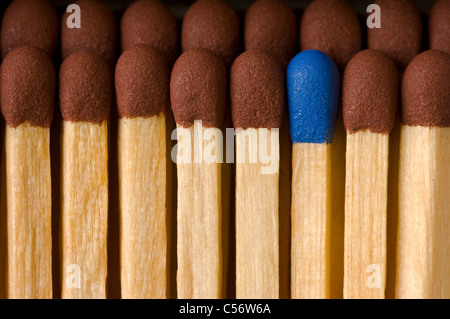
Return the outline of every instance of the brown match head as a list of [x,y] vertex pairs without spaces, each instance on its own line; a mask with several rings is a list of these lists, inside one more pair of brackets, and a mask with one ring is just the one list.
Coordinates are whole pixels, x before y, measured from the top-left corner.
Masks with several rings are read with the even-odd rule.
[[407,125],[416,126],[425,126],[450,127],[450,55],[438,50],[428,50],[418,55],[409,65],[405,71],[403,78],[401,95],[402,99],[402,123]]
[[58,23],[58,16],[56,11],[52,5],[46,0],[13,0],[6,10],[3,17],[1,31],[1,54],[3,58],[12,50],[16,47],[24,45],[32,46],[42,50],[49,55],[53,56],[56,50],[59,30]]
[[357,15],[349,4],[344,0],[315,0],[306,9],[302,17],[300,28],[300,46],[302,51],[312,49],[322,51],[331,57],[342,72],[349,60],[357,53],[361,50],[362,44],[361,27]]
[[374,28],[368,29],[368,48],[378,50],[383,52],[393,59],[399,68],[403,70],[409,63],[421,50],[422,38],[422,28],[420,12],[412,0],[376,0],[374,3],[380,6],[381,12],[381,28]]
[[195,120],[201,120],[204,127],[220,127],[223,121],[226,102],[226,86],[227,78],[225,65],[220,57],[208,50],[204,49],[192,49],[183,53],[176,62],[173,68],[170,83],[170,97],[172,110],[174,114],[175,120],[178,124],[187,127],[193,124]]
[[246,12],[245,19],[244,38],[246,50],[257,49],[263,49],[271,53],[276,59],[280,61],[285,70],[289,62],[295,54],[297,49],[297,24],[296,17],[293,11],[284,1],[276,0],[257,0]]
[[159,50],[166,55],[171,64],[176,60],[178,45],[178,32],[175,18],[167,6],[159,0],[140,0],[133,3],[127,8],[122,17],[121,24],[121,42],[122,52],[133,46],[139,44],[147,44],[152,46]]
[[285,106],[284,95],[284,78],[281,66],[271,54],[259,49],[245,51],[235,60],[231,68],[230,79],[230,90],[232,117],[234,127],[243,129],[252,128],[279,128],[281,125],[282,113]]
[[135,117],[149,117],[161,113],[165,113],[169,103],[169,84],[170,72],[167,58],[161,52],[149,45],[137,45],[123,52],[118,61],[115,72],[115,85],[118,111],[120,117],[132,118]]
[[69,28],[67,25],[67,19],[72,13],[65,12],[61,21],[61,42],[62,58],[64,59],[73,53],[82,50],[88,50],[106,59],[111,65],[115,62],[117,35],[115,18],[110,10],[101,2],[97,0],[80,0],[73,3],[80,7],[81,15],[81,28]]
[[67,121],[80,122],[102,123],[108,116],[112,101],[112,77],[109,65],[103,58],[89,51],[77,51],[66,58],[63,62],[60,68],[59,81],[59,90],[60,106],[63,119]]
[[429,20],[429,41],[430,49],[435,49],[443,51],[450,55],[450,0],[438,0],[434,5],[430,13]]
[[34,126],[49,127],[52,121],[55,95],[56,80],[55,70],[52,62],[46,53],[36,48],[29,46],[21,46],[12,50],[3,61],[1,69],[1,110],[6,121],[9,126],[15,127],[27,121]]
[[398,98],[398,72],[395,64],[392,59],[380,51],[368,49],[356,54],[350,61],[345,69],[343,81],[343,113],[344,125],[347,131],[351,133],[358,131],[369,130],[374,133],[390,133],[394,125],[396,111]]
[[231,65],[238,53],[239,41],[239,21],[237,15],[230,5],[223,0],[198,0],[188,9],[184,17],[182,25],[182,50],[185,51],[195,48],[200,48],[209,49],[223,59],[227,66]]

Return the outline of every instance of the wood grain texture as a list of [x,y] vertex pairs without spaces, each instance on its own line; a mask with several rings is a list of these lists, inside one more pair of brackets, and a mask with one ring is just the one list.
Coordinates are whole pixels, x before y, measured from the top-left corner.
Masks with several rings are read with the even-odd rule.
[[346,169],[345,233],[344,278],[344,298],[351,298],[372,299],[385,297],[386,277],[386,242],[387,232],[386,228],[387,210],[388,148],[389,135],[364,131],[360,131],[347,136]]
[[106,298],[107,252],[108,188],[108,170],[107,121],[100,124],[64,121],[62,135],[62,170],[61,174],[62,186],[62,235],[61,239],[62,259],[62,298],[67,299],[101,299]]
[[288,115],[287,109],[283,113],[283,121],[280,130],[280,158],[279,181],[279,247],[280,299],[290,299],[291,295],[291,202],[292,154],[292,143],[290,137]]
[[31,126],[26,122],[14,128],[6,126],[5,147],[6,151],[7,199],[8,269],[8,277],[7,292],[8,298],[16,299],[31,298],[35,299],[52,298],[52,247],[51,224],[51,180],[50,157],[50,135],[49,128]]
[[118,128],[119,132],[118,139],[120,220],[120,250],[121,290],[122,298],[129,299],[159,299],[167,297],[166,277],[167,267],[166,198],[166,130],[164,113],[159,115],[146,118],[120,118]]
[[[211,298],[222,298],[223,294],[222,285],[223,258],[222,245],[222,213],[221,190],[221,171],[222,151],[221,131],[217,128],[206,128],[197,123],[188,128],[177,125],[178,142],[177,165],[178,188],[177,215],[177,260],[178,264],[177,275],[177,290],[178,298],[192,298],[196,299]],[[213,160],[209,163],[206,158]]]
[[[278,200],[279,184],[279,130],[259,129],[250,128],[245,130],[239,130],[236,134],[236,276],[236,297],[240,299],[251,298],[271,299],[279,298],[279,218],[278,213],[279,205]],[[265,163],[261,159],[260,154],[265,141],[269,154],[276,154],[272,163]],[[267,135],[267,141],[261,138],[260,134]],[[275,170],[266,171],[270,164]]]
[[331,236],[331,261],[330,298],[335,299],[343,299],[344,258],[344,241],[345,197],[345,185],[346,165],[345,161],[346,145],[346,132],[343,123],[342,112],[340,111],[337,118],[335,134],[333,140],[331,154],[332,159],[331,178],[331,196],[332,200],[331,211],[331,219],[332,221],[330,230]]
[[[0,165],[0,299],[6,299],[7,297],[6,287],[7,279],[7,213],[6,204],[7,200],[6,187],[6,156],[5,147],[2,147],[0,151],[1,152]],[[5,127],[6,124],[0,122],[1,133],[1,145],[4,146],[6,132]]]
[[291,267],[292,274],[291,291],[292,299],[330,298],[331,253],[330,248],[331,230],[331,144],[294,143],[293,148],[292,165],[293,169],[292,182],[292,203],[291,216],[292,220]]
[[410,126],[402,125],[401,129],[400,152],[398,237],[397,246],[396,298],[450,298],[450,169],[450,128]]

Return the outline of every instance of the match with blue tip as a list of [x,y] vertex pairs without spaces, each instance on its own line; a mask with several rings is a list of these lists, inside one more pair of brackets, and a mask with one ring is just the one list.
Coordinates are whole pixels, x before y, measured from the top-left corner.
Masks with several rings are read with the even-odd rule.
[[288,102],[289,122],[291,138],[293,143],[331,143],[333,139],[336,123],[336,119],[339,102],[339,72],[333,60],[324,53],[316,50],[308,50],[300,53],[295,56],[288,65],[287,74],[287,84]]

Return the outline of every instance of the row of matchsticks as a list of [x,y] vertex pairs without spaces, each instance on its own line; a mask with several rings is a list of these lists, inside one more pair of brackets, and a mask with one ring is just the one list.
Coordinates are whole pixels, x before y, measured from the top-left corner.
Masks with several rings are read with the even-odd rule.
[[[412,0],[378,0],[382,28],[367,28],[367,49],[363,50],[361,25],[353,9],[343,0],[313,0],[303,14],[299,25],[293,11],[281,0],[258,0],[246,11],[243,28],[245,52],[240,53],[240,21],[230,5],[222,0],[200,0],[191,5],[183,19],[180,37],[176,21],[167,6],[158,0],[137,0],[123,13],[118,31],[114,16],[102,2],[81,0],[60,18],[47,0],[13,0],[3,15],[1,34],[1,110],[5,120],[0,229],[0,298],[170,298],[450,298],[450,0],[437,0],[429,16],[429,44],[422,54],[422,20]],[[61,50],[62,61],[58,78],[52,58]],[[119,33],[122,55],[115,59]],[[225,134],[227,128],[235,128],[231,136]]]

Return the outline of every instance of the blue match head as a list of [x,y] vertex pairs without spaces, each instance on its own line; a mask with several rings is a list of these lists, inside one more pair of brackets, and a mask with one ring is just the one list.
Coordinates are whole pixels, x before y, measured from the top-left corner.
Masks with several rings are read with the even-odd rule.
[[287,84],[288,102],[289,122],[291,138],[293,143],[331,143],[333,139],[336,123],[336,119],[339,100],[339,72],[334,62],[325,54],[316,50],[307,50],[296,55],[289,64],[287,70]]

